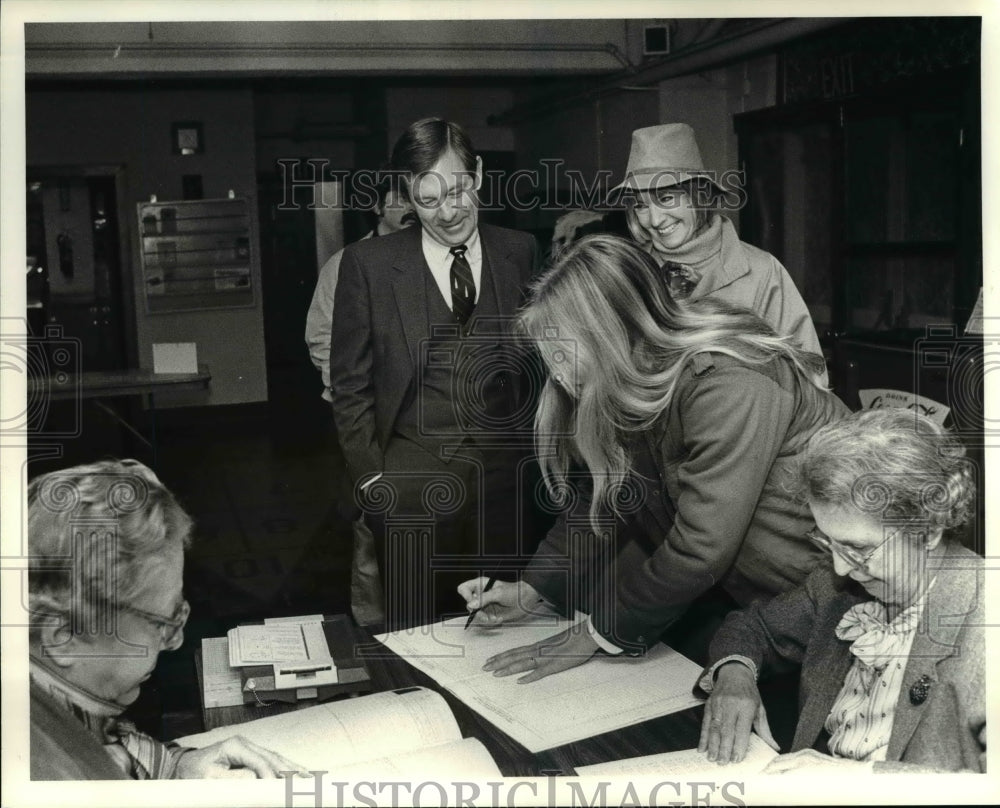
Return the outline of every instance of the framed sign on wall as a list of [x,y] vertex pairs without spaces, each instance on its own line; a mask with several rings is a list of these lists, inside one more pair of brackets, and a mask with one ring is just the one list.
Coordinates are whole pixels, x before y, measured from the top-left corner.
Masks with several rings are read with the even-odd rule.
[[172,311],[252,306],[254,302],[253,276],[254,244],[247,201],[243,198],[228,199],[139,203],[137,207],[143,271],[142,281],[147,312],[152,313]]

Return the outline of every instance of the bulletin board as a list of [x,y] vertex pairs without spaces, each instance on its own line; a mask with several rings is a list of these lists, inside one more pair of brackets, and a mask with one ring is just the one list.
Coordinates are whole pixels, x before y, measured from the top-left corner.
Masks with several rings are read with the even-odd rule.
[[137,205],[143,275],[142,282],[147,313],[253,306],[254,302],[253,263],[255,246],[247,200],[243,198],[168,202],[145,202]]

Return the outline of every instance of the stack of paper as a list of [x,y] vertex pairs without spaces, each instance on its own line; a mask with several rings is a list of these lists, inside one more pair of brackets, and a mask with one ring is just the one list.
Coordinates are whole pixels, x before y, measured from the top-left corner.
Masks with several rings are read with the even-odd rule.
[[262,625],[243,625],[228,631],[230,663],[233,667],[314,660],[330,657],[321,619],[315,622],[267,622]]
[[209,708],[240,705],[244,704],[242,682],[239,670],[230,666],[227,638],[202,638],[202,663],[204,707]]

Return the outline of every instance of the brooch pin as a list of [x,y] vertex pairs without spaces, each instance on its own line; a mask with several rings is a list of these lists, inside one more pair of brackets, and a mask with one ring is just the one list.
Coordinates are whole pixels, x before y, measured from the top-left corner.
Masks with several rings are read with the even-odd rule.
[[909,692],[909,696],[911,704],[916,705],[922,704],[928,696],[932,681],[928,675],[925,674],[920,676],[918,680],[913,684]]

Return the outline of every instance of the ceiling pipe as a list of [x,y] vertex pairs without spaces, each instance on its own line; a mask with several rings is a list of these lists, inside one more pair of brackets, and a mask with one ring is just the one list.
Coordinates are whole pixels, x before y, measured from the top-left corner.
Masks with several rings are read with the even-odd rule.
[[389,52],[528,52],[602,53],[610,55],[629,73],[637,69],[623,51],[613,43],[594,44],[538,43],[337,43],[291,43],[243,44],[175,43],[159,42],[152,44],[133,42],[112,47],[107,43],[46,43],[26,44],[26,57],[62,56],[67,57],[88,56],[112,51],[115,58],[160,56],[165,57],[182,57],[192,55],[245,56],[278,54],[283,55],[334,55],[342,53],[355,54]]
[[669,79],[723,66],[784,44],[792,40],[816,33],[850,22],[853,18],[786,18],[767,22],[724,39],[688,46],[648,66],[633,71],[627,71],[600,82],[594,86],[569,95],[548,95],[512,107],[487,119],[490,125],[507,126],[547,115],[564,108],[586,102],[606,94],[622,90],[626,81],[629,89],[654,84]]

